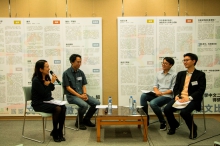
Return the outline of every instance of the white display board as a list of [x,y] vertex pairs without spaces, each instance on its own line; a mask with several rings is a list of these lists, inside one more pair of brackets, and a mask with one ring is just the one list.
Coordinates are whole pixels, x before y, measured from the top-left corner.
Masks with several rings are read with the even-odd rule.
[[150,17],[148,19],[144,18],[136,17],[122,17],[118,19],[118,97],[119,105],[128,105],[129,101],[129,97],[132,96],[136,100],[139,106],[139,91],[142,89],[150,90],[152,87],[155,72],[156,54],[156,39],[156,26],[155,19]]
[[157,71],[161,70],[161,63],[164,57],[173,57],[176,62],[172,68],[177,72],[182,70],[186,70],[182,62],[183,56],[186,53],[191,52],[197,54],[199,58],[196,68],[206,73],[207,85],[204,97],[205,101],[205,112],[211,114],[220,113],[220,74],[219,70],[220,60],[220,16],[192,17],[169,17],[118,17],[118,91],[118,97],[119,105],[128,105],[129,97],[132,96],[136,100],[139,106],[140,102],[141,90],[152,90],[153,88],[152,84]]
[[[70,55],[75,53],[82,55],[82,63],[81,68],[84,72],[87,78],[87,93],[97,99],[99,99],[102,104],[102,18],[0,18],[0,116],[12,116],[23,115],[24,107],[24,97],[22,87],[24,85],[31,85],[31,80],[34,70],[34,66],[37,60],[44,59],[48,61],[51,70],[57,75],[58,79],[62,82],[62,73],[71,66],[69,60]],[[52,94],[55,99],[62,99],[62,88],[60,85],[56,85],[55,89]],[[71,107],[67,109],[67,115],[76,115],[75,109]]]

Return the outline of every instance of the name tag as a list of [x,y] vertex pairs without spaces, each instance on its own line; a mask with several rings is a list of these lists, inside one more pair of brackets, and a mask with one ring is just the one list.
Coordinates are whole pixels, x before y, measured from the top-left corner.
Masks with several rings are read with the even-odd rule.
[[80,80],[82,80],[82,77],[77,77],[78,82]]
[[197,85],[198,85],[198,82],[197,81],[193,81],[192,83],[191,81],[192,86]]

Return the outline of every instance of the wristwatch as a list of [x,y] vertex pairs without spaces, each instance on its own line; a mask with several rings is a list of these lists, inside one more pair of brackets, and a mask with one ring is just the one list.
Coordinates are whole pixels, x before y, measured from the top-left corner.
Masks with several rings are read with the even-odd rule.
[[193,99],[190,95],[189,98],[190,101],[193,100]]

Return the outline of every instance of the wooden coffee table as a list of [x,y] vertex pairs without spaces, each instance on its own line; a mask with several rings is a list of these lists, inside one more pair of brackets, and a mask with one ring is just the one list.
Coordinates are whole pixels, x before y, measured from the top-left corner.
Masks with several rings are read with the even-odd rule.
[[112,109],[112,114],[108,115],[110,114],[105,113],[105,109],[98,109],[98,114],[96,118],[97,136],[97,142],[100,142],[101,133],[100,130],[102,125],[138,125],[139,129],[140,128],[142,124],[143,130],[143,141],[147,142],[147,117],[145,113],[141,108],[137,109],[136,113],[131,109],[130,109],[127,107],[119,106],[118,108]]

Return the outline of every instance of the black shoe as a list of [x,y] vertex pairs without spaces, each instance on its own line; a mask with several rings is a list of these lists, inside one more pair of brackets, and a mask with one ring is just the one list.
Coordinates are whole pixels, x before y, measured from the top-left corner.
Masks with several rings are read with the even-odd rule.
[[94,125],[90,120],[84,119],[83,122],[83,124],[89,127],[95,127],[95,123]]
[[66,141],[65,137],[63,137],[63,135],[62,131],[63,130],[59,131],[58,136],[61,142],[62,141]]
[[168,133],[166,134],[171,135],[175,134],[175,129],[169,129]]
[[87,129],[85,125],[83,123],[79,123],[79,128],[78,126],[78,122],[76,122],[75,125],[76,127],[82,130],[86,130]]
[[196,130],[193,134],[193,138],[191,133],[189,136],[189,139],[196,139],[197,137],[197,132]]
[[66,141],[65,137],[61,136],[59,136],[60,141]]
[[53,129],[50,134],[50,136],[53,136]]
[[167,129],[166,124],[167,123],[161,123],[160,126],[160,130],[166,131],[165,130]]
[[178,124],[177,124],[175,129],[178,129],[180,126],[179,122]]
[[52,136],[54,141],[57,142],[61,142],[60,138],[59,140],[58,131],[56,130],[52,130],[50,134],[50,136]]
[[190,139],[195,139],[197,136],[197,127],[198,126],[194,125],[193,136],[191,131],[190,133],[189,138]]

